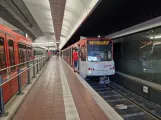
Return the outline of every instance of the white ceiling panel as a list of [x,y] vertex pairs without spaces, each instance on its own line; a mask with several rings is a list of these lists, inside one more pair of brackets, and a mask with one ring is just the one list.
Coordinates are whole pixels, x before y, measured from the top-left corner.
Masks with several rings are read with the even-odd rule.
[[61,42],[59,48],[61,49],[63,47],[73,34],[82,22],[87,16],[91,11],[95,5],[96,5],[99,0],[67,0],[66,3],[66,5],[65,9],[63,22],[62,27],[61,35],[64,35],[66,39],[67,40],[60,40]]
[[43,42],[53,41],[54,43],[55,39],[54,30],[53,22],[52,18],[51,13],[50,5],[48,0],[23,0],[30,12],[39,26],[42,31],[43,31],[44,35],[47,38],[45,39],[46,38],[37,39],[36,41],[37,43],[39,39],[41,43],[42,42],[45,41]]

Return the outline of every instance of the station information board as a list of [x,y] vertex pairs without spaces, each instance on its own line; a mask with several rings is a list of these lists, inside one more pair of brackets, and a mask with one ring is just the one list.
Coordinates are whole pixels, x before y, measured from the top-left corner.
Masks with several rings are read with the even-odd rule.
[[94,45],[108,45],[109,43],[109,41],[105,40],[99,40],[101,41],[96,40],[92,40],[87,42],[89,43],[87,44]]

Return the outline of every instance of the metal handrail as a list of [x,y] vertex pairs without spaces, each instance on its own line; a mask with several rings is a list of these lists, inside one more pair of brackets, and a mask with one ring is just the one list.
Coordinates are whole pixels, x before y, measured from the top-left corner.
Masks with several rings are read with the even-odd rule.
[[[8,68],[10,73],[10,68],[17,66],[18,66],[18,69],[17,74],[3,82],[2,77],[2,75],[0,75],[0,117],[2,116],[6,116],[5,109],[4,105],[5,107],[3,96],[3,90],[2,86],[7,83],[14,79],[14,78],[18,77],[18,93],[20,96],[23,92],[22,91],[21,77],[20,75],[27,71],[28,71],[28,82],[25,84],[29,84],[30,82],[30,70],[33,66],[33,74],[34,76],[32,77],[35,77],[35,67],[37,64],[37,74],[39,70],[40,71],[43,66],[44,68],[45,63],[46,64],[50,57],[41,57],[43,58],[38,58],[31,60],[18,64],[5,68],[0,70],[1,71],[7,70],[7,75],[8,73]],[[19,66],[19,65],[26,64],[27,62],[27,68],[22,71],[20,71],[21,69]],[[33,62],[31,65],[30,62]],[[10,75],[8,76],[10,77]]]
[[[44,60],[43,58],[42,60],[28,68],[27,68],[23,71],[11,78],[1,84],[0,83],[0,87],[7,83],[18,76],[30,69],[32,67],[38,64]],[[46,58],[46,57],[45,56],[45,58]]]
[[[42,59],[41,58],[37,58],[32,60],[31,60],[23,62],[23,63],[16,64],[12,66],[7,67],[2,69],[0,69],[0,72],[14,67],[19,66],[23,64],[27,64],[26,63],[34,61],[38,59]],[[45,58],[47,57],[42,57]]]

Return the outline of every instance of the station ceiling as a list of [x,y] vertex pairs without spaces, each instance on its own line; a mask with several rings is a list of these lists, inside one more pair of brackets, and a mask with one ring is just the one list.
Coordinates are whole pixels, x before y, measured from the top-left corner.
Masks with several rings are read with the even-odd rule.
[[34,18],[40,28],[44,34],[45,37],[44,42],[54,42],[57,46],[58,48],[62,48],[69,38],[70,38],[81,23],[90,12],[97,3],[100,0],[36,0],[23,0],[27,7],[30,12]]
[[97,35],[99,35],[103,36],[111,34],[121,30],[132,26],[160,16],[161,16],[161,6],[160,8],[161,1],[159,0],[102,0],[99,5],[92,13],[88,18],[87,20],[83,22],[83,23],[77,30],[69,40],[65,46],[62,48],[64,48],[72,44],[80,39],[80,36],[92,36],[97,37]]

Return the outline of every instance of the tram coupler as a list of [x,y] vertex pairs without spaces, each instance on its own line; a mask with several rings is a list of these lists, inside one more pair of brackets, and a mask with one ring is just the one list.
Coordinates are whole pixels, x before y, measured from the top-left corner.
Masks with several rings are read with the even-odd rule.
[[109,77],[103,76],[105,77],[99,77],[100,81],[98,82],[101,84],[109,84],[110,82],[110,81]]

